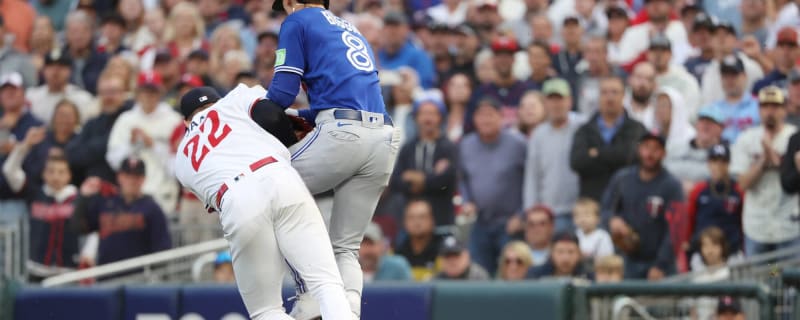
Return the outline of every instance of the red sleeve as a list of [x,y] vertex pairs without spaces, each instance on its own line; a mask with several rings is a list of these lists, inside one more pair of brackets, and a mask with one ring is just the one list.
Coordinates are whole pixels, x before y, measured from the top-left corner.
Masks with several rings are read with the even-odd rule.
[[707,188],[708,184],[705,180],[696,184],[690,193],[687,199],[687,212],[689,220],[688,227],[689,235],[693,235],[696,223],[697,201],[699,197],[703,190]]

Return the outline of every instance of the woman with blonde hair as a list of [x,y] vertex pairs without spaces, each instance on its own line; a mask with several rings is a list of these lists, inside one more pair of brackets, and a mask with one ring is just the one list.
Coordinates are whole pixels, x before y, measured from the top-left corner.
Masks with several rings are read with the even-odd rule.
[[208,50],[208,44],[204,39],[206,31],[205,24],[199,10],[195,4],[191,2],[180,2],[171,9],[167,21],[165,33],[165,39],[169,51],[173,57],[183,60],[190,53],[195,50],[200,49]]
[[239,34],[240,31],[236,24],[230,22],[220,25],[215,29],[210,38],[209,62],[213,74],[218,74],[223,71],[223,58],[226,53],[232,51],[242,50],[242,43]]
[[500,280],[511,281],[517,281],[524,280],[530,267],[533,265],[533,261],[529,247],[524,241],[512,241],[505,245],[499,260],[498,277]]

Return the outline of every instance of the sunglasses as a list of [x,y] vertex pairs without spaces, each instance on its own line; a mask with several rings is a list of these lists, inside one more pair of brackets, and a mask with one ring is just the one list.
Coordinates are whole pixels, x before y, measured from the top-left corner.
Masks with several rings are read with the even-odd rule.
[[549,221],[545,220],[541,220],[543,221],[530,221],[526,223],[526,226],[529,227],[540,227],[549,225]]
[[506,257],[504,260],[505,265],[506,264],[510,264],[523,265],[523,260],[520,258],[510,258]]

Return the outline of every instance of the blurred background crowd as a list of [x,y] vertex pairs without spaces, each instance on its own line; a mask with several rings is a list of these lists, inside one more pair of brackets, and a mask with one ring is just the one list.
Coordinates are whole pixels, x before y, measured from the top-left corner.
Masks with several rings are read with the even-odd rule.
[[[800,135],[795,133],[800,122],[800,11],[800,0],[692,0],[331,0],[330,10],[355,25],[374,49],[387,109],[405,136],[393,176],[363,241],[360,260],[367,280],[496,279],[511,280],[570,277],[609,282],[636,279],[658,280],[692,270],[705,281],[727,278],[726,263],[800,244]],[[190,88],[207,85],[224,94],[237,84],[270,86],[282,14],[270,11],[272,1],[252,0],[1,0],[0,5],[0,223],[27,219],[30,254],[29,270],[33,281],[67,270],[97,265],[220,237],[216,214],[207,214],[201,201],[179,186],[172,173],[172,159],[185,128],[175,102]],[[215,261],[220,281],[231,281],[230,256],[223,252]],[[293,108],[308,107],[303,92]]]

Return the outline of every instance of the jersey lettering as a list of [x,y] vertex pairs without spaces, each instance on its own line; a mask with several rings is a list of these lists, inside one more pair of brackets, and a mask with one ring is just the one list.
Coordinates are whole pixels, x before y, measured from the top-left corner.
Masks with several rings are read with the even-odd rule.
[[367,72],[372,72],[374,69],[374,65],[366,46],[362,40],[348,31],[343,31],[342,36],[342,40],[348,48],[346,55],[347,59],[355,69]]
[[[228,124],[225,124],[220,131],[220,121],[218,112],[216,110],[212,110],[201,124],[199,128],[200,132],[189,139],[186,144],[183,150],[183,154],[191,159],[192,167],[196,173],[198,171],[203,161],[211,150],[221,143],[228,135],[232,130]],[[211,124],[211,128],[206,140],[207,140],[209,145],[201,144],[200,140],[200,136],[205,133],[209,121]]]

